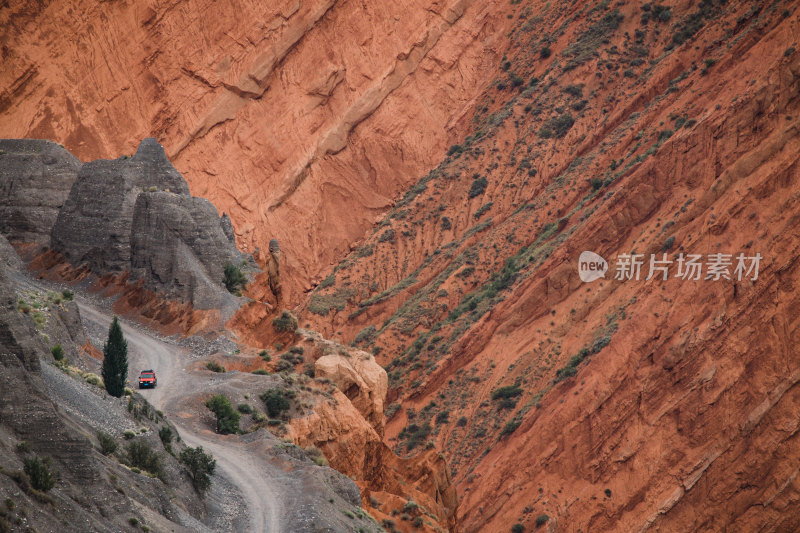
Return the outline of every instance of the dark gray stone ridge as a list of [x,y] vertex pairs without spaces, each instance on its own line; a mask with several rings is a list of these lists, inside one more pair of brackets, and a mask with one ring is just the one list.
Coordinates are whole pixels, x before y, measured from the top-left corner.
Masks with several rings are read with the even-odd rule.
[[178,194],[189,195],[188,185],[182,177],[168,160],[163,149],[155,139],[149,138],[142,141],[136,153],[132,158],[122,157],[115,160],[98,160],[84,164],[52,230],[52,248],[61,253],[75,266],[86,264],[96,273],[119,272],[127,270],[130,264],[130,239],[134,205],[138,195],[145,190],[168,190]]
[[134,209],[133,230],[131,237],[131,280],[144,280],[146,287],[179,299],[192,302],[196,309],[220,308],[233,297],[221,285],[225,263],[241,264],[242,256],[236,249],[227,231],[233,232],[227,216],[219,217],[215,207],[206,199],[161,192],[146,192],[138,195]]
[[34,243],[41,246],[49,246],[51,230],[56,220],[59,210],[65,202],[77,177],[81,162],[60,145],[44,140],[22,139],[18,140],[0,139],[0,231],[11,243]]

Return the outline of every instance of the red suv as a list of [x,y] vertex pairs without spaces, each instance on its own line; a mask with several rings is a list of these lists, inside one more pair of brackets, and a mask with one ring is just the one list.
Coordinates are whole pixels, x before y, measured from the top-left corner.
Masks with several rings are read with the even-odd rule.
[[157,384],[157,379],[154,370],[150,369],[151,370],[144,370],[140,373],[139,382],[139,389],[147,387],[155,388]]

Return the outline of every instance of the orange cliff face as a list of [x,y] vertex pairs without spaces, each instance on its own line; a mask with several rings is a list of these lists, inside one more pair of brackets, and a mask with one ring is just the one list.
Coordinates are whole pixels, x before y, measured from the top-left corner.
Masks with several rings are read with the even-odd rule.
[[48,3],[12,5],[0,11],[4,67],[0,73],[0,129],[5,137],[34,137],[55,140],[84,160],[132,153],[142,137],[155,136],[188,181],[193,195],[205,197],[231,216],[242,250],[265,249],[269,238],[278,238],[284,251],[284,299],[292,306],[327,271],[417,177],[436,163],[452,140],[463,135],[466,116],[493,72],[506,41],[508,2],[384,2],[377,4],[323,0],[308,2],[198,2]]
[[[800,18],[794,5],[741,2],[672,3],[645,11],[640,4],[557,6],[543,2],[517,8],[506,63],[498,65],[494,86],[477,101],[472,130],[431,173],[423,177],[310,298],[301,316],[324,335],[372,350],[390,374],[385,441],[401,454],[415,455],[429,439],[446,455],[459,495],[459,531],[506,531],[514,524],[550,531],[794,531],[800,529],[796,406],[800,364],[795,356],[798,334],[796,292],[800,246],[794,226],[800,213],[800,52],[795,41]],[[680,254],[731,254],[762,255],[759,279],[689,281],[675,277]],[[583,284],[578,275],[578,256],[589,249],[610,260],[606,279]],[[615,281],[615,257],[632,252],[646,255],[640,280]],[[650,254],[673,261],[669,279],[646,279]]]

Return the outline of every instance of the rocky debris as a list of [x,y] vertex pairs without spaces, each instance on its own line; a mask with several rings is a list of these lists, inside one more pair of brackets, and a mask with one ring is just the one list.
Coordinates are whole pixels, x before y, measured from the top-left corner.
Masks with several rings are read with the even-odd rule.
[[45,140],[21,139],[0,139],[0,233],[5,235],[11,243],[34,243],[40,246],[49,246],[51,230],[56,220],[59,210],[65,202],[82,163],[61,145]]
[[222,308],[227,302],[235,305],[236,299],[221,286],[225,263],[238,264],[242,260],[241,255],[234,247],[225,230],[225,217],[219,218],[213,205],[204,199],[161,192],[145,192],[138,195],[134,208],[131,239],[130,267],[132,280],[143,279],[145,287],[191,303],[198,309]]
[[167,159],[162,147],[152,137],[143,140],[133,158],[122,157],[114,160],[97,160],[83,165],[52,230],[52,248],[63,255],[75,266],[87,263],[95,273],[119,272],[127,270],[130,265],[130,243],[135,202],[139,194],[146,190],[166,190],[180,194],[189,195],[188,185]]

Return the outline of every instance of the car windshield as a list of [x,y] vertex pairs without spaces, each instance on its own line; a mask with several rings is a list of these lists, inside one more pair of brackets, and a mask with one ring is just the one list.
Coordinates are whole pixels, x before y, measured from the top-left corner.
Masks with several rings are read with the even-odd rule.
[[146,378],[152,378],[153,376],[154,375],[150,373],[146,374],[142,373],[144,374],[141,374],[141,377]]

